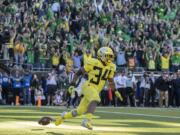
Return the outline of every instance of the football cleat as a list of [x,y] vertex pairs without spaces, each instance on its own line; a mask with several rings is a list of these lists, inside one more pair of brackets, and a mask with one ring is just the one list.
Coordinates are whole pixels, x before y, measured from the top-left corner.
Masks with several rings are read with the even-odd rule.
[[64,116],[66,112],[63,112],[55,121],[55,125],[58,126],[64,122]]
[[90,130],[93,130],[92,124],[91,124],[90,120],[86,119],[85,118],[82,122],[81,126],[82,126]]

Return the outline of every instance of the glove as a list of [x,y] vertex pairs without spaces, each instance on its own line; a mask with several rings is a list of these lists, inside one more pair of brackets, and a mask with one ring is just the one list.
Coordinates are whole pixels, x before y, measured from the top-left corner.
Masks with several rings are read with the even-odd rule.
[[123,98],[121,94],[116,90],[115,92],[115,96],[121,101],[123,101]]
[[70,86],[68,89],[69,94],[72,95],[75,91],[75,87],[74,86]]
[[50,117],[46,116],[44,117],[43,117],[38,121],[38,125],[39,124],[44,126],[47,125],[51,123],[51,121],[54,121],[54,119]]

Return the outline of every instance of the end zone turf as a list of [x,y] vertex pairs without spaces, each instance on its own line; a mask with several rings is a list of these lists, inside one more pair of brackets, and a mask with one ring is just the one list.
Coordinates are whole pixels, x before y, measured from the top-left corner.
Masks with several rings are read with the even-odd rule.
[[165,109],[143,108],[110,108],[108,107],[104,108],[98,108],[95,115],[93,123],[94,123],[94,128],[92,132],[80,126],[81,118],[72,119],[67,121],[61,125],[57,127],[52,124],[45,126],[38,125],[37,121],[41,116],[50,115],[54,116],[58,116],[60,112],[66,110],[66,108],[60,107],[42,107],[41,109],[34,107],[5,107],[0,107],[0,135],[34,135],[38,134],[45,135],[64,135],[68,134],[79,135],[85,135],[89,134],[94,135],[98,134],[109,135],[115,134],[120,135],[118,134],[125,135],[150,135],[155,134],[159,135],[160,134],[170,135],[180,134],[180,109]]

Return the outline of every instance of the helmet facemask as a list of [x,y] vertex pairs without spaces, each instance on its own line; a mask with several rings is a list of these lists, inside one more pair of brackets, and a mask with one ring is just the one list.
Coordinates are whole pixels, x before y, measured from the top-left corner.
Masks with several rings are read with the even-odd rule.
[[114,59],[114,56],[111,54],[106,54],[105,57],[107,63],[111,63]]
[[112,50],[109,48],[101,48],[98,52],[98,58],[106,64],[110,63],[114,60],[114,56]]

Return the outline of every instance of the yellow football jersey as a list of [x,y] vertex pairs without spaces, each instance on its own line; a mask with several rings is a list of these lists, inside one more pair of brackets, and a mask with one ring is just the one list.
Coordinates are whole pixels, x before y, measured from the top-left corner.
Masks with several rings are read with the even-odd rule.
[[115,77],[114,76],[114,74],[116,70],[116,68],[115,64],[111,63],[107,65],[103,65],[103,64],[100,60],[92,58],[87,61],[87,62],[84,66],[85,71],[88,73],[88,80],[84,83],[87,83],[92,86],[99,92],[103,89],[104,86],[107,79]]

